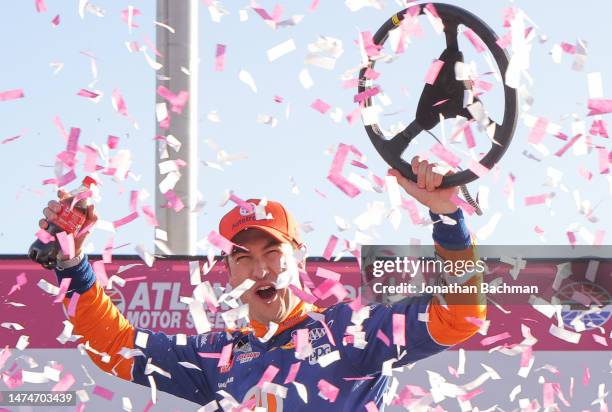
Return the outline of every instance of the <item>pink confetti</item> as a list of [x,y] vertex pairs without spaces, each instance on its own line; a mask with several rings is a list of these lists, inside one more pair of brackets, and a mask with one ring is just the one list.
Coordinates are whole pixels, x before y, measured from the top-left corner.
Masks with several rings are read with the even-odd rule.
[[108,277],[106,272],[105,265],[103,260],[97,260],[99,261],[95,261],[92,265],[93,270],[96,276],[96,278],[101,287],[105,287],[108,283]]
[[528,368],[531,363],[531,361],[533,357],[533,351],[532,346],[527,346],[523,352],[521,354],[520,367],[523,368]]
[[127,107],[119,89],[117,88],[113,90],[112,95],[112,99],[113,105],[116,111],[120,114],[127,117],[129,116],[128,113]]
[[[296,362],[291,365],[291,366],[284,382],[284,384],[288,384],[294,381],[300,368],[301,364],[301,362]],[[297,344],[296,346],[296,352],[297,350]]]
[[478,36],[473,30],[467,27],[466,27],[463,33],[473,46],[478,53],[481,53],[487,50],[487,48],[483,41]]
[[577,134],[577,135],[573,137],[570,141],[554,154],[558,157],[564,156],[563,155],[580,137],[582,137],[582,134]]
[[198,352],[198,355],[203,358],[212,359],[220,359],[221,357],[221,353],[217,352]]
[[75,256],[75,247],[74,238],[72,233],[67,234],[66,232],[60,232],[56,234],[56,236],[61,248],[63,254],[67,256],[71,259]]
[[524,201],[526,206],[541,204],[545,203],[546,201],[550,196],[547,192],[546,194],[542,194],[538,195],[530,196],[525,197]]
[[44,0],[36,0],[35,3],[36,10],[38,13],[42,13],[47,11],[47,7],[46,6]]
[[528,137],[528,142],[534,144],[539,144],[544,137],[548,123],[548,120],[540,117],[537,120]]
[[352,126],[353,125],[356,123],[360,116],[361,111],[361,107],[357,106],[350,114],[349,113],[346,117],[347,122]]
[[61,282],[59,288],[59,292],[55,299],[54,298],[54,303],[61,303],[63,300],[67,291],[68,291],[72,278],[63,278]]
[[406,318],[405,314],[400,314],[394,313],[392,317],[393,327],[393,344],[400,346],[405,346],[406,344],[405,336],[406,330],[405,328],[406,324]]
[[176,95],[164,86],[158,86],[157,93],[169,101],[171,105],[171,111],[175,113],[181,114],[188,100],[189,94],[187,91],[181,91]]
[[[603,114],[610,113],[612,112],[612,99],[589,99],[587,107],[590,111],[588,114],[588,116]],[[2,99],[0,93],[0,101]]]
[[16,140],[19,139],[25,135],[25,131],[23,131],[19,134],[18,135],[3,139],[4,140],[0,141],[0,144],[6,144]]
[[343,81],[342,86],[343,88],[348,89],[356,88],[359,84],[359,79],[357,78],[354,78],[350,79]]
[[245,201],[239,197],[231,193],[229,199],[232,202],[239,206],[245,210],[249,213],[253,213],[254,211],[254,207],[252,204]]
[[169,206],[176,212],[178,213],[180,211],[185,208],[185,206],[182,200],[178,197],[177,197],[175,192],[171,189],[164,193],[164,196],[168,201]]
[[461,159],[443,146],[439,143],[437,143],[430,148],[430,152],[445,162],[452,167],[456,167],[460,164]]
[[[149,399],[144,409],[143,408],[143,412],[149,412],[152,408],[154,405],[153,401],[150,399]],[[86,404],[82,404],[83,406]],[[74,411],[77,412],[79,411]]]
[[22,89],[13,89],[15,90],[10,90],[2,92],[0,92],[0,102],[2,101],[6,101],[18,99],[24,97],[24,93]]
[[330,260],[335,249],[338,241],[338,237],[334,235],[331,235],[323,253],[323,258],[329,261]]
[[426,74],[425,79],[425,83],[430,85],[434,84],[438,76],[440,71],[444,65],[444,61],[440,60],[434,60],[430,66]]
[[328,179],[347,195],[352,198],[356,196],[361,192],[359,188],[347,180],[341,173],[350,151],[356,152],[356,150],[350,146],[340,143],[334,157],[330,171],[328,175]]
[[318,299],[314,296],[304,291],[299,289],[294,285],[289,285],[289,289],[297,296],[302,300],[306,302],[311,304],[315,303]]
[[451,99],[444,99],[442,100],[441,100],[433,104],[432,107],[436,107],[445,103]]
[[215,71],[219,71],[219,72],[224,70],[225,64],[226,45],[221,44],[217,44],[216,46],[215,59]]
[[602,147],[598,147],[597,149],[598,155],[599,173],[601,174],[605,174],[609,173],[609,160],[610,156],[608,151],[607,149]]
[[16,284],[12,286],[7,296],[8,296],[17,291],[21,289],[21,287],[27,284],[27,276],[25,272],[23,272],[16,276]]
[[561,48],[565,53],[570,54],[575,54],[576,52],[576,46],[563,42],[561,44]]
[[500,334],[482,339],[479,343],[483,346],[486,346],[494,343],[511,337],[511,335],[507,332],[505,332]]
[[476,146],[475,141],[475,139],[469,122],[467,122],[463,130],[466,140],[467,146],[468,148],[472,148]]
[[337,397],[339,393],[339,389],[335,386],[323,379],[321,379],[317,384],[317,388],[320,390],[319,394],[323,396],[323,397],[331,402],[335,402]]
[[589,384],[590,380],[590,371],[588,367],[586,367],[584,371],[583,378],[582,382],[584,386],[587,386]]
[[467,315],[464,319],[468,322],[480,328],[485,324],[484,320],[483,320],[479,318],[468,316]]
[[73,292],[73,295],[71,296],[67,310],[68,315],[74,317],[76,314],[76,309],[80,295],[76,292]]
[[219,361],[216,367],[220,367],[229,365],[232,352],[233,343],[229,343],[223,347]]
[[544,234],[544,230],[538,226],[537,225],[534,227],[534,231],[538,234],[540,235]]
[[135,220],[139,215],[140,214],[136,211],[120,219],[113,222],[113,225],[115,229],[116,229]]
[[572,246],[575,246],[576,242],[576,238],[573,232],[569,231],[565,233],[566,234],[568,238],[569,242]]
[[130,191],[130,201],[129,206],[130,210],[134,212],[137,211],[138,205],[138,191],[134,190]]
[[326,269],[322,267],[317,267],[317,272],[316,270],[315,276],[320,277],[325,279],[329,279],[337,282],[340,281],[341,275],[340,273],[335,272],[331,270]]
[[606,338],[604,336],[596,335],[598,334],[593,334],[593,339],[599,344],[607,347],[608,345]]
[[499,38],[496,42],[496,43],[499,47],[503,49],[507,49],[511,44],[512,40],[512,35],[510,31],[508,31],[505,35]]
[[472,159],[470,159],[469,164],[469,169],[473,172],[479,177],[482,177],[489,173],[490,170],[488,169],[479,162],[476,161]]
[[331,107],[332,106],[328,104],[320,99],[317,99],[311,104],[311,108],[321,113],[321,114],[325,114]]
[[66,372],[53,388],[52,387],[51,391],[56,392],[61,392],[69,390],[74,384],[76,381],[74,377],[71,373],[67,372]]
[[121,19],[125,22],[127,23],[129,28],[137,28],[140,26],[134,22],[133,19],[136,16],[141,15],[141,13],[139,9],[134,8],[130,6],[129,8],[121,11]]
[[96,149],[90,146],[86,146],[83,150],[85,154],[84,170],[88,173],[93,173],[97,171],[97,165],[98,153]]
[[51,22],[53,26],[54,27],[55,27],[59,26],[60,22],[60,15],[58,14],[53,18]]
[[309,333],[308,329],[297,329],[293,339],[295,347],[296,353],[305,353],[309,344]]
[[590,135],[598,136],[596,135],[606,138],[610,137],[609,136],[607,130],[607,122],[601,119],[597,120],[594,120],[589,131]]
[[597,245],[595,246],[601,245],[603,244],[603,240],[606,232],[602,229],[598,229],[596,233],[594,238],[593,245]]
[[55,240],[54,236],[50,234],[45,230],[43,229],[39,229],[35,234],[37,238],[45,244]]
[[267,369],[265,370],[256,386],[261,389],[266,382],[272,382],[278,373],[279,372],[279,368],[278,368],[273,365],[268,365]]
[[99,94],[95,92],[84,89],[82,89],[76,94],[79,96],[85,97],[87,98],[94,99],[99,96]]
[[368,88],[362,92],[355,95],[354,98],[354,102],[359,103],[360,103],[380,93],[380,89],[378,85],[373,87]]
[[379,410],[376,405],[374,401],[370,401],[365,405],[366,411],[367,412],[379,412]]
[[92,393],[101,397],[107,400],[112,400],[114,396],[114,392],[99,385],[96,385],[94,388]]
[[565,406],[569,407],[570,405],[565,398],[562,393],[560,389],[560,385],[557,383],[544,382],[543,387],[543,405],[545,409],[550,409],[557,408],[555,400],[555,394],[563,402]]
[[377,72],[373,69],[369,67],[365,70],[364,76],[366,79],[375,80],[380,76],[380,73]]
[[213,245],[224,252],[225,254],[230,255],[235,244],[218,233],[214,230],[209,233],[208,237],[208,241]]
[[402,203],[401,207],[407,210],[413,224],[420,224],[422,221],[422,217],[421,217],[418,209],[414,201],[410,199],[406,199],[402,197]]
[[160,226],[156,218],[155,212],[150,206],[146,205],[142,207],[142,211],[148,224],[154,227]]
[[376,337],[382,341],[387,347],[389,347],[391,343],[390,340],[382,330],[379,329],[377,332]]
[[312,1],[309,7],[309,12],[314,12],[318,6],[319,4],[319,0],[312,0]]
[[119,137],[111,135],[109,135],[107,139],[107,144],[110,150],[111,149],[115,149],[118,145],[119,141]]

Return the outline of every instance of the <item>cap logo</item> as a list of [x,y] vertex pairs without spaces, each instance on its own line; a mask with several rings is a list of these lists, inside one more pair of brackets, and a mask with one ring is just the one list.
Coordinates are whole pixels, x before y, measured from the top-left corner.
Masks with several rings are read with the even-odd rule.
[[257,206],[253,203],[251,202],[247,203],[252,206],[251,211],[243,207],[241,207],[239,208],[239,212],[241,216],[247,216],[254,213],[255,207]]

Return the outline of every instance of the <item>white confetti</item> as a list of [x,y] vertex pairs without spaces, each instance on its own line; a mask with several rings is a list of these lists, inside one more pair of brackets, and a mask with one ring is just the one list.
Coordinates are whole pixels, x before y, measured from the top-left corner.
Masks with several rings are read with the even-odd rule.
[[291,52],[296,50],[296,46],[293,39],[290,39],[284,42],[283,42],[272,48],[267,51],[268,61],[272,62],[285,55]]
[[255,93],[257,93],[257,88],[254,80],[250,73],[245,70],[241,70],[239,73],[239,79],[244,83],[249,86],[251,90]]

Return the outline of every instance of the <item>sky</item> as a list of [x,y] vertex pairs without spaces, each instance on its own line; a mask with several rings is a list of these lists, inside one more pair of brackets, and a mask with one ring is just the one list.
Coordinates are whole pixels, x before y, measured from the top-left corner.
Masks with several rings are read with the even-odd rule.
[[[220,170],[198,163],[198,188],[206,204],[198,213],[198,239],[205,238],[232,204],[220,205],[228,189],[240,198],[265,197],[283,202],[301,223],[313,229],[303,235],[312,256],[321,256],[331,235],[360,242],[384,244],[431,243],[431,226],[414,224],[407,211],[401,208],[401,223],[396,230],[384,215],[379,223],[359,231],[354,221],[376,202],[383,202],[389,212],[389,194],[364,190],[352,199],[326,179],[339,143],[356,146],[366,158],[350,157],[367,165],[367,170],[346,164],[343,172],[384,177],[388,168],[371,145],[360,120],[350,125],[345,116],[354,110],[355,89],[342,87],[344,73],[361,65],[357,40],[361,32],[375,32],[386,19],[403,8],[400,1],[380,0],[383,8],[368,7],[352,12],[343,0],[323,0],[311,11],[311,0],[282,1],[282,19],[303,15],[297,26],[271,28],[246,2],[225,1],[220,4],[229,13],[214,23],[204,1],[199,3],[198,160],[217,163],[217,153],[206,142],[211,140],[228,153],[247,155]],[[1,3],[0,45],[5,54],[0,77],[0,92],[22,88],[24,98],[0,102],[0,142],[0,173],[2,186],[0,249],[4,254],[25,254],[33,239],[44,205],[55,196],[56,187],[42,182],[54,177],[55,158],[67,144],[53,121],[57,116],[66,129],[81,128],[80,145],[94,145],[103,151],[109,135],[120,137],[118,149],[130,151],[131,174],[125,181],[102,176],[101,200],[96,206],[102,220],[111,222],[130,214],[130,191],[140,191],[139,206],[154,206],[156,157],[155,144],[155,72],[141,52],[130,52],[124,43],[136,41],[142,46],[155,41],[155,1],[93,1],[103,18],[87,10],[81,19],[76,1],[45,0],[47,11],[37,12],[34,0]],[[475,13],[501,35],[509,30],[502,27],[504,10],[513,5],[524,11],[535,31],[527,72],[520,80],[533,100],[529,106],[521,99],[521,111],[513,142],[496,169],[468,186],[473,195],[488,192],[488,207],[482,216],[468,216],[466,222],[482,245],[569,245],[567,232],[575,232],[576,244],[610,243],[612,177],[599,171],[598,150],[579,142],[560,157],[553,154],[567,143],[547,132],[542,141],[549,153],[545,154],[527,142],[532,128],[525,126],[524,115],[546,119],[571,138],[582,120],[588,132],[594,117],[587,117],[588,73],[601,73],[603,98],[610,97],[611,35],[608,6],[586,7],[572,2],[571,8],[552,1],[447,1]],[[412,120],[428,66],[443,52],[443,42],[423,16],[423,37],[416,38],[393,63],[379,63],[381,89],[393,102],[380,118],[388,126],[401,120],[406,125]],[[116,254],[134,254],[138,244],[153,252],[154,231],[140,211],[140,217],[113,233],[97,228],[87,249],[99,253],[113,235]],[[343,51],[330,71],[307,63],[308,45],[317,41],[321,35],[341,40]],[[579,38],[587,43],[586,61],[581,71],[571,68],[576,56],[563,52],[558,64],[551,54],[554,44],[576,45]],[[492,116],[501,113],[501,84],[483,75],[495,87],[483,99]],[[271,62],[268,58],[268,49],[292,39],[297,49]],[[111,94],[118,88],[125,100],[130,120],[113,109]],[[484,61],[462,37],[467,61],[474,59],[481,74],[489,70]],[[227,45],[224,70],[215,71],[216,44]],[[120,15],[131,6],[140,11],[131,30]],[[424,134],[410,155],[426,151],[435,142]],[[526,197],[552,193],[546,204],[525,205]],[[80,89],[102,92],[98,103],[77,95]],[[238,79],[242,69],[252,74],[257,92]],[[591,136],[591,145],[610,150],[609,138]],[[333,108],[323,115],[310,106],[319,98]],[[505,190],[510,174],[515,177],[513,206]],[[314,85],[306,90],[298,78],[306,68]],[[577,207],[577,200],[595,210],[589,220]],[[433,133],[450,136],[453,119]],[[272,14],[276,1],[261,0],[258,5]],[[275,126],[256,122],[261,115],[274,116]],[[553,188],[550,181],[551,168],[563,174]],[[79,180],[85,176],[82,153],[76,171]],[[338,108],[344,112],[338,123],[329,115]],[[93,83],[92,55],[97,69],[97,82]],[[351,227],[340,231],[337,216]],[[420,215],[426,216],[426,208],[419,206]],[[249,19],[241,21],[241,8]],[[59,25],[51,22],[59,14]]]

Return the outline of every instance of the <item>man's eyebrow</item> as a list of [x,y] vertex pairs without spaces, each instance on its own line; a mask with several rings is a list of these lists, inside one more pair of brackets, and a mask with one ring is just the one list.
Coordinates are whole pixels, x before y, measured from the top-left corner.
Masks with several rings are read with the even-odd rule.
[[231,252],[230,256],[241,253],[249,253],[250,251],[246,248],[242,246],[238,245],[234,245]]
[[264,249],[270,248],[271,247],[281,245],[279,244],[283,243],[278,240],[273,238],[268,241],[268,242],[264,247]]

